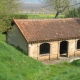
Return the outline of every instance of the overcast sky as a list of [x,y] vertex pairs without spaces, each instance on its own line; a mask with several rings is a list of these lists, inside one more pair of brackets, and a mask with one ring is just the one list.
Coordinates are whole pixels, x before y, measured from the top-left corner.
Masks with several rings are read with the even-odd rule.
[[32,10],[38,10],[42,8],[43,6],[43,5],[40,1],[42,0],[20,0],[21,2],[21,6],[22,4],[21,8],[22,10],[26,10],[26,11],[31,9]]
[[[44,0],[20,0],[22,4],[20,5],[22,5],[21,8],[23,10],[32,9],[30,10],[34,9],[38,10],[39,9],[44,8],[42,7],[46,5],[41,2],[42,1]],[[80,0],[76,0],[79,1],[80,3]],[[47,9],[49,7],[48,5]],[[45,6],[45,8],[46,8],[46,7]]]
[[41,3],[39,2],[43,0],[20,0],[23,2],[31,2],[35,3],[33,2],[39,3]]

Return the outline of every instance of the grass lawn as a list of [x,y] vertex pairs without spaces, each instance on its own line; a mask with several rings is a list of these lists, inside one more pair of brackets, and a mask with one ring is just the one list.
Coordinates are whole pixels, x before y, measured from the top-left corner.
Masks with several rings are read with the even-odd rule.
[[[29,19],[52,19],[56,16],[54,14],[27,14]],[[66,16],[63,15],[59,15],[59,18],[64,18]]]
[[5,42],[5,36],[0,33],[0,80],[80,80],[80,60],[75,61],[71,63],[65,62],[54,65],[45,65],[40,62],[29,57],[25,55],[13,47],[9,45]]
[[38,62],[38,61],[28,57],[23,54],[19,51],[13,47],[7,44],[3,38],[5,38],[5,36],[0,33],[0,80],[38,80],[38,77],[42,75],[44,71],[45,72],[46,72],[45,69],[46,68],[48,68],[40,62]]

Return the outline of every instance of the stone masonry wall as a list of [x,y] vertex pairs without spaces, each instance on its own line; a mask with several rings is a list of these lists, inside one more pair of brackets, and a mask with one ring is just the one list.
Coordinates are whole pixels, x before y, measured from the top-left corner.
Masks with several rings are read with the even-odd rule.
[[[50,44],[50,53],[48,54],[40,54],[40,45],[44,43],[39,43],[29,44],[28,47],[28,52],[29,56],[35,59],[40,60],[52,60],[60,58],[60,42],[63,42],[61,41],[55,41],[51,42],[46,42]],[[79,56],[80,54],[80,50],[78,50],[76,49],[77,41],[79,39],[74,39],[70,40],[64,40],[68,42],[68,57],[72,57]]]
[[40,54],[40,45],[43,43],[39,43],[29,44],[28,47],[28,55],[33,58],[39,60],[49,60],[58,59],[59,53],[59,46],[58,48],[59,44],[58,41],[53,41],[55,42],[46,42],[50,44],[50,54]]
[[8,31],[7,36],[7,40],[6,41],[7,43],[16,47],[20,47],[22,49],[27,53],[25,54],[29,53],[27,51],[27,42],[19,30],[16,26],[12,26],[14,27],[12,29]]
[[80,40],[80,39],[76,39],[75,42],[76,42],[76,46],[74,47],[76,47],[75,52],[75,56],[80,56],[80,49],[77,49],[77,41]]
[[73,40],[68,40],[68,57],[74,57],[75,56],[76,44],[75,39]]

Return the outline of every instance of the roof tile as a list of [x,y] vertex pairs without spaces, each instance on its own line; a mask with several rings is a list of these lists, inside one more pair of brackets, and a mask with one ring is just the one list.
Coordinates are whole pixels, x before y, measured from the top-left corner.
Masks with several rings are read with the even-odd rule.
[[40,41],[51,40],[55,40],[69,38],[75,38],[80,37],[80,18],[67,18],[63,19],[45,19],[41,20],[37,19],[39,20],[35,19],[31,20],[27,19],[15,19],[13,20],[14,22],[17,26],[27,41],[28,42],[33,42],[37,41],[35,42]]

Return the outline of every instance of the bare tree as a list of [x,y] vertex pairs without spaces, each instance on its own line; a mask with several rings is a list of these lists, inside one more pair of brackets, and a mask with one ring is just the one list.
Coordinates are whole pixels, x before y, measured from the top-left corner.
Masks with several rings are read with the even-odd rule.
[[52,7],[56,12],[55,18],[58,18],[58,15],[67,9],[68,9],[72,6],[79,4],[80,4],[80,3],[77,3],[77,0],[44,0],[44,1],[47,5],[44,7],[48,6]]

